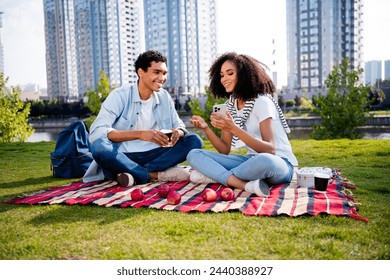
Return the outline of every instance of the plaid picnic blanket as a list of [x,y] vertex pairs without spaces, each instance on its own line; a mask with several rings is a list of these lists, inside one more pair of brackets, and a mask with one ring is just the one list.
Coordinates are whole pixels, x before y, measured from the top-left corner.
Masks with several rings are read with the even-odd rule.
[[[235,198],[230,201],[223,201],[219,195],[225,186],[218,184],[196,184],[189,181],[177,182],[157,182],[125,188],[118,185],[117,181],[103,181],[87,183],[79,181],[63,186],[58,186],[36,193],[11,199],[5,202],[11,204],[28,204],[32,205],[39,204],[96,205],[107,207],[115,206],[124,208],[129,207],[137,208],[145,207],[163,210],[173,210],[183,212],[204,212],[209,211],[214,212],[239,211],[245,215],[254,216],[272,216],[285,215],[293,217],[307,214],[314,216],[323,213],[331,215],[349,216],[355,219],[369,222],[366,218],[359,216],[354,197],[350,189],[355,187],[345,182],[346,178],[342,177],[338,170],[333,170],[334,178],[333,182],[329,184],[326,192],[317,192],[313,187],[305,188],[298,186],[295,175],[291,183],[273,186],[270,191],[270,196],[266,198],[258,197],[244,191],[234,190]],[[158,197],[157,188],[162,184],[168,184],[171,190],[177,190],[182,196],[181,202],[177,205],[168,204],[167,199]],[[218,196],[217,200],[213,202],[204,201],[201,194],[205,188],[212,188],[217,192]],[[140,201],[133,201],[130,194],[136,188],[141,188],[144,193],[144,199]]]

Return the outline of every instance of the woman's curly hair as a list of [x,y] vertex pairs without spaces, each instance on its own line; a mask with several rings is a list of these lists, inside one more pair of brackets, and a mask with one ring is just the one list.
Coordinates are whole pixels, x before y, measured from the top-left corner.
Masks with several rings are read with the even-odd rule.
[[264,94],[268,93],[273,95],[275,91],[275,87],[271,79],[264,69],[265,65],[256,59],[248,55],[238,54],[234,52],[229,52],[222,55],[215,60],[209,71],[210,86],[209,87],[212,94],[218,98],[226,98],[230,96],[230,93],[227,93],[221,82],[221,75],[220,73],[222,65],[225,61],[230,61],[237,67],[237,76],[238,80],[232,94],[236,98],[247,100],[255,98],[260,94]]

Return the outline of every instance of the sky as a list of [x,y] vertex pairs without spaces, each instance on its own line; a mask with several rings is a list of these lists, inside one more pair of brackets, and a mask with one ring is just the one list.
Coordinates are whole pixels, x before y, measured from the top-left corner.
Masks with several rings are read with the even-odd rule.
[[[234,51],[250,55],[258,59],[270,67],[271,71],[278,71],[278,88],[286,84],[286,63],[287,59],[286,50],[286,17],[285,0],[217,0],[217,32],[218,52]],[[23,85],[30,83],[37,84],[46,89],[47,82],[46,75],[43,0],[0,0],[0,11],[3,12],[2,19],[3,26],[0,30],[1,41],[3,45],[5,76],[9,78],[7,86]],[[390,60],[390,18],[387,14],[390,10],[390,0],[364,0],[364,60]]]

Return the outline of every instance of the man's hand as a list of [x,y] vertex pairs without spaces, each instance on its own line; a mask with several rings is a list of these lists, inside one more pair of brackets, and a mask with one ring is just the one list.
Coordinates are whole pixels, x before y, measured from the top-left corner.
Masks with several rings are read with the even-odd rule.
[[173,128],[172,129],[172,133],[170,146],[174,146],[180,138],[180,137],[184,135],[183,131],[179,129]]
[[146,131],[142,131],[141,138],[141,140],[152,142],[157,144],[158,145],[163,147],[168,145],[169,143],[169,137],[160,131],[156,130],[144,130]]
[[172,128],[172,134],[171,139],[165,134],[163,132],[156,130],[146,130],[142,132],[141,136],[141,140],[147,141],[155,143],[160,146],[165,147],[170,147],[175,145],[180,138],[180,137],[184,135],[184,133],[181,129]]

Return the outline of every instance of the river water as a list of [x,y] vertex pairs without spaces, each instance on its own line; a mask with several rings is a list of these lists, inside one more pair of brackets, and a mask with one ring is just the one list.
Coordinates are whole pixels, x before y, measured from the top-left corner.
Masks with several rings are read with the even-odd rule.
[[[390,140],[390,127],[369,127],[363,128],[361,130],[363,134],[363,139],[371,139]],[[29,142],[53,141],[56,141],[58,134],[64,129],[47,129],[43,131],[36,129],[35,133],[26,141]],[[302,128],[291,128],[291,132],[289,135],[289,139],[299,139],[301,140],[310,139],[310,129]],[[191,131],[191,128],[188,129]]]

